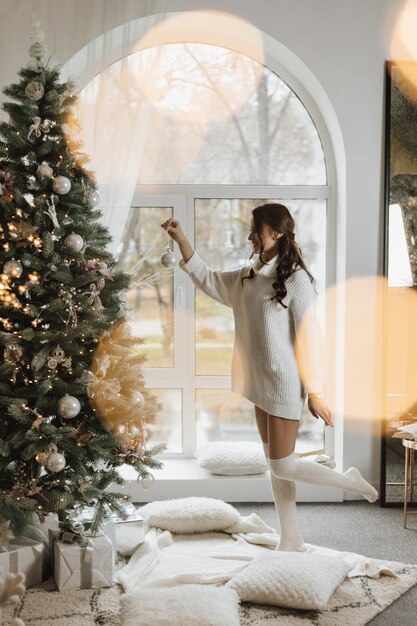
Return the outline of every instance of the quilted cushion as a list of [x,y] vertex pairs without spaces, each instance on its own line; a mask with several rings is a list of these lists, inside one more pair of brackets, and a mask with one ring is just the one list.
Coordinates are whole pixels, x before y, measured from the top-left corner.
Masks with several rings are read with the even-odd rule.
[[138,512],[143,516],[147,527],[153,526],[179,534],[221,531],[240,520],[240,513],[231,505],[221,500],[203,497],[188,497],[152,502],[141,507]]
[[215,474],[226,475],[243,475],[264,473],[268,468],[261,443],[242,441],[244,442],[210,442],[198,450],[197,456],[200,466]]
[[194,626],[240,626],[238,596],[234,590],[212,585],[197,585],[193,584],[169,588],[162,588],[137,591],[133,594],[128,594],[121,597],[121,608],[120,615],[123,626]]
[[226,585],[236,590],[241,600],[261,604],[275,605],[288,608],[305,609],[324,609],[333,593],[346,576],[351,567],[341,557],[314,553],[273,551],[256,556],[246,568],[231,579]]

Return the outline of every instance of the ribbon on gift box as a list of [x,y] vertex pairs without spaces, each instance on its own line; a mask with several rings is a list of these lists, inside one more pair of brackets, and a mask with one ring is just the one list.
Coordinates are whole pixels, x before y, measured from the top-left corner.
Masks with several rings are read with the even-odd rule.
[[[42,558],[44,549],[43,545],[26,538],[20,538],[10,542],[10,543],[7,551],[1,553],[2,559],[8,554],[8,573],[15,574],[23,572],[26,574],[27,580],[27,588],[36,584],[42,582]],[[40,559],[40,563],[39,567],[35,567],[31,566],[28,570],[24,570],[28,562],[26,554],[23,558],[24,562],[22,565],[22,559],[19,551],[23,548],[30,548],[35,559],[35,560]]]

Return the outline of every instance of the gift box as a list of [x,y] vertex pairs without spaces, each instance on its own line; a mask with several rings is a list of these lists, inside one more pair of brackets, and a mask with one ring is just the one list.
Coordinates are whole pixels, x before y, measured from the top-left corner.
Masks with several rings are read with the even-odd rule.
[[9,573],[17,574],[18,573],[24,573],[26,577],[26,588],[28,588],[41,583],[43,579],[43,563],[45,551],[45,547],[42,543],[26,538],[14,538],[9,544],[4,551],[0,552],[0,570],[3,576]]
[[56,584],[59,590],[71,590],[89,588],[112,587],[113,569],[113,547],[109,538],[105,534],[98,537],[88,537],[86,544],[74,543],[68,543],[58,539],[54,539],[54,575]]
[[129,516],[125,519],[115,516],[113,518],[115,525],[115,535],[117,551],[124,556],[130,556],[134,553],[138,546],[144,542],[145,538],[145,532],[144,519],[137,511],[133,504],[131,509],[126,510]]
[[[81,524],[87,532],[90,530],[91,525],[95,512],[94,507],[84,507],[80,509],[64,509],[59,512],[61,522],[65,522],[68,521],[73,524]],[[116,541],[115,526],[113,517],[105,517],[100,527],[100,533],[101,531],[112,541],[114,559],[116,556]],[[50,543],[56,537],[56,533],[51,535],[50,536]]]

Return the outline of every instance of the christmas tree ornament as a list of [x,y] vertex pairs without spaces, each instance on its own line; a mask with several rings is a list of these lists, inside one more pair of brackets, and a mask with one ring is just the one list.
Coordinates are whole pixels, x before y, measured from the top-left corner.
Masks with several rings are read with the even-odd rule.
[[58,345],[54,349],[50,358],[48,359],[47,364],[48,368],[53,369],[57,369],[58,364],[62,364],[67,369],[71,368],[72,364],[72,357],[66,357],[64,350]]
[[40,60],[36,58],[30,58],[26,65],[26,68],[31,71],[38,73],[42,72],[44,70],[44,66],[41,60]]
[[153,484],[154,480],[154,476],[152,474],[148,474],[150,475],[143,477],[139,475],[137,479],[137,483],[145,490],[149,489]]
[[165,268],[170,269],[174,268],[176,264],[176,259],[174,255],[174,254],[169,247],[168,245],[166,249],[161,258],[161,263]]
[[63,454],[56,452],[52,452],[54,453],[49,454],[48,458],[46,459],[45,466],[48,470],[54,473],[60,472],[65,468],[66,464],[66,460]]
[[20,278],[23,272],[23,268],[22,264],[14,259],[13,259],[6,262],[3,267],[3,273],[10,277],[16,278]]
[[48,210],[43,212],[46,214],[51,218],[54,228],[59,229],[60,227],[57,216],[56,209],[54,201],[54,197],[52,194],[49,201],[48,199],[47,202]]
[[145,399],[142,393],[136,390],[134,392],[133,390],[129,397],[130,402],[135,405],[136,408],[140,409],[144,407],[145,403]]
[[52,178],[53,176],[53,170],[50,166],[46,161],[42,161],[42,162],[38,167],[36,172],[37,176],[42,177]]
[[86,195],[86,199],[90,206],[95,207],[99,204],[101,200],[100,196],[98,192],[93,190],[89,190]]
[[44,44],[40,42],[35,42],[30,46],[29,51],[29,56],[32,58],[38,59],[39,61],[43,61],[46,57],[48,53],[48,50]]
[[84,245],[84,241],[82,237],[74,232],[70,234],[65,238],[65,244],[67,248],[74,252],[79,252],[83,249]]
[[30,81],[26,86],[25,90],[25,94],[27,98],[33,101],[38,101],[43,97],[44,93],[44,88],[43,84],[37,81]]
[[41,42],[44,40],[45,34],[42,28],[41,27],[41,23],[39,19],[34,15],[32,19],[31,27],[29,31],[29,39],[34,42]]
[[60,195],[64,195],[66,194],[70,191],[71,187],[71,181],[66,176],[62,176],[60,175],[55,177],[54,177],[52,181],[52,187],[54,191]]
[[79,81],[79,77],[76,75],[70,75],[67,80],[66,85],[67,90],[70,95],[72,95],[79,90],[80,86]]
[[18,222],[12,221],[8,222],[9,235],[10,239],[16,242],[16,246],[19,247],[23,246],[24,247],[35,242],[36,237],[39,227],[33,225],[30,221],[26,220],[22,220]]
[[41,137],[42,133],[48,134],[52,128],[56,124],[50,120],[46,119],[42,122],[42,118],[36,115],[33,119],[33,124],[29,127],[29,131],[27,137],[29,139],[31,139],[32,134],[37,138]]
[[81,407],[79,400],[75,397],[67,394],[58,401],[58,413],[62,418],[67,419],[72,419],[80,413]]

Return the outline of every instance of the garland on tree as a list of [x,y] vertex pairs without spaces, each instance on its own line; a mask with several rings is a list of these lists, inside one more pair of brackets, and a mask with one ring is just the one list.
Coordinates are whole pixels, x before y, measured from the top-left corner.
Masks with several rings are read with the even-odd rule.
[[93,175],[86,168],[87,156],[83,154],[76,117],[76,76],[60,84],[59,69],[45,65],[46,50],[39,23],[35,22],[31,30],[32,44],[28,66],[19,71],[20,81],[7,87],[3,92],[14,101],[2,105],[10,120],[0,124],[0,269],[0,349],[5,356],[0,368],[0,520],[10,520],[14,533],[21,533],[33,511],[41,517],[73,504],[94,504],[96,508],[95,528],[99,525],[108,508],[122,514],[121,502],[126,495],[106,490],[111,483],[124,483],[116,468],[124,463],[132,464],[142,480],[152,477],[148,470],[162,466],[154,456],[166,448],[165,444],[146,447],[146,425],[153,422],[160,405],[145,388],[141,368],[144,357],[137,353],[138,339],[133,341],[123,316],[122,295],[129,285],[129,276],[115,269],[115,260],[105,247],[112,240],[109,232],[100,222],[99,197]]

